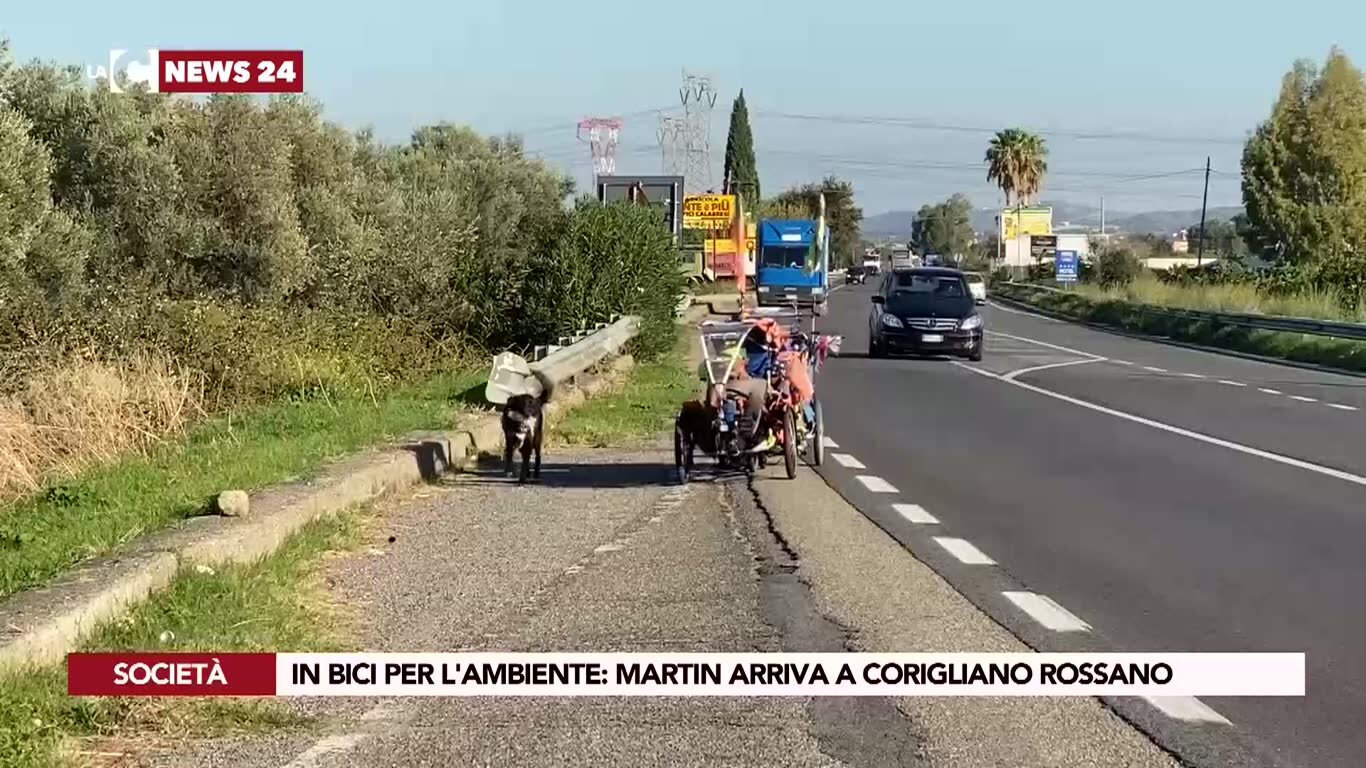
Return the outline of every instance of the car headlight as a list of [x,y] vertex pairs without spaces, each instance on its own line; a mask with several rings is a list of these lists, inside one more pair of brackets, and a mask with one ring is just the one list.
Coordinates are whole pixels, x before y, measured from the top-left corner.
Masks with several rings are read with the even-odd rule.
[[973,314],[960,322],[959,329],[966,331],[978,329],[982,326],[982,321],[980,315]]
[[759,286],[758,291],[762,293],[767,293],[769,290],[769,286]]
[[895,316],[887,314],[882,315],[882,324],[887,327],[900,328],[904,327],[900,319]]

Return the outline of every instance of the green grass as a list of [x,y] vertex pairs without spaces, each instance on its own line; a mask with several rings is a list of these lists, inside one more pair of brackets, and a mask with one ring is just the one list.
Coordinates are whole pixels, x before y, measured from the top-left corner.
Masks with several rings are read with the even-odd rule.
[[[1069,291],[1049,291],[1030,286],[1000,285],[994,290],[999,297],[1016,300],[1064,316],[1140,334],[1165,338],[1256,355],[1353,371],[1366,371],[1366,344],[1354,341],[1294,333],[1248,329],[1142,311],[1142,303],[1153,305],[1158,302],[1136,302],[1121,292],[1101,292],[1098,288],[1080,288]],[[1212,311],[1236,311],[1230,307],[1196,306],[1192,298],[1189,304],[1167,302],[1158,306],[1179,307]],[[1260,306],[1296,306],[1302,311],[1312,308],[1314,299],[1306,298],[1299,304],[1274,305],[1269,302]],[[1236,292],[1229,291],[1225,296],[1236,296]]]
[[[121,620],[102,628],[83,645],[81,650],[250,651],[343,651],[347,634],[336,607],[323,598],[314,576],[326,552],[352,547],[359,538],[362,520],[354,512],[321,519],[298,532],[280,551],[254,565],[227,567],[215,573],[183,571],[168,590],[135,608]],[[293,715],[282,701],[270,699],[77,698],[66,695],[65,666],[61,664],[0,679],[0,765],[21,768],[66,764],[71,749],[94,737],[144,739],[150,737],[172,740],[190,736],[208,736],[308,725],[308,721]]]
[[[613,394],[588,401],[571,412],[551,430],[554,437],[568,444],[604,447],[619,443],[650,438],[669,431],[682,403],[701,394],[702,386],[687,362],[686,348],[680,340],[679,351],[658,361],[642,364],[632,369],[623,385]],[[685,334],[685,339],[690,340],[692,336]]]
[[1105,289],[1093,284],[1077,285],[1076,292],[1096,300],[1115,300],[1204,311],[1249,313],[1351,322],[1366,322],[1366,307],[1358,311],[1345,311],[1336,294],[1322,291],[1308,291],[1288,296],[1271,296],[1260,292],[1251,284],[1220,284],[1207,286],[1167,284],[1150,275],[1144,275],[1125,286]]
[[406,432],[452,426],[462,394],[480,380],[480,372],[444,375],[424,384],[387,393],[382,399],[316,400],[280,403],[242,415],[204,423],[181,440],[170,442],[148,456],[135,457],[80,475],[35,497],[0,507],[0,597],[44,583],[85,559],[108,554],[138,536],[204,511],[210,499],[226,488],[252,489],[313,474],[328,460]]

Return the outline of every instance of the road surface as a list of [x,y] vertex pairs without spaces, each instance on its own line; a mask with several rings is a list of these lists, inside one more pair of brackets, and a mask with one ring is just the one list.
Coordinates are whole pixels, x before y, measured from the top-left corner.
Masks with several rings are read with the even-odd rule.
[[[844,354],[822,371],[818,383],[834,454],[820,471],[830,485],[1001,623],[1038,650],[1208,651],[1304,651],[1307,655],[1307,697],[1111,702],[1117,710],[1181,756],[1199,765],[1366,766],[1366,611],[1361,609],[1366,563],[1366,379],[1258,362],[1110,334],[998,306],[985,307],[986,357],[982,362],[866,358],[870,287],[852,286],[835,293],[821,330],[845,333]],[[1005,592],[1028,592],[1048,598],[1007,598]]]
[[[361,648],[380,651],[868,651],[1018,652],[1028,649],[837,495],[809,468],[790,481],[772,466],[755,480],[701,481],[675,486],[668,443],[631,449],[546,451],[545,482],[522,488],[492,473],[464,475],[385,504],[360,552],[337,561],[327,575],[335,595],[358,614]],[[1127,768],[1176,768],[1171,757],[1101,704],[1091,698],[855,699],[425,699],[299,700],[293,705],[319,719],[318,730],[280,732],[186,744],[129,764],[202,768],[302,768],[418,766],[801,766],[881,768],[892,766],[1123,766]]]

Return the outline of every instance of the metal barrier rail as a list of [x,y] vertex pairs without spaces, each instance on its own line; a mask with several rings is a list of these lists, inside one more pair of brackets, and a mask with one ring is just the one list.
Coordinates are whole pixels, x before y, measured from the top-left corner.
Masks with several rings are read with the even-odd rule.
[[[1247,313],[1212,312],[1179,308],[1165,307],[1140,303],[1129,303],[1129,305],[1143,314],[1210,322],[1217,325],[1230,325],[1252,329],[1292,333],[1366,341],[1366,324]],[[1010,281],[1007,286],[1038,292],[1069,293],[1061,289],[1046,286]]]

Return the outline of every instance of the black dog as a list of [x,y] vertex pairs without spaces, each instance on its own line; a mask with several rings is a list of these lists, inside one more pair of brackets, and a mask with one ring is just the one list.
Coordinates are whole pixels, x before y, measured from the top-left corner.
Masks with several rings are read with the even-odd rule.
[[[519,483],[525,483],[529,474],[539,480],[541,473],[541,459],[544,430],[545,406],[549,400],[551,391],[549,382],[542,380],[543,391],[539,396],[523,394],[510,397],[504,407],[500,422],[505,436],[504,473],[509,478],[513,473],[513,453],[520,449],[522,460]],[[534,451],[535,457],[534,470],[530,468],[531,456]]]

